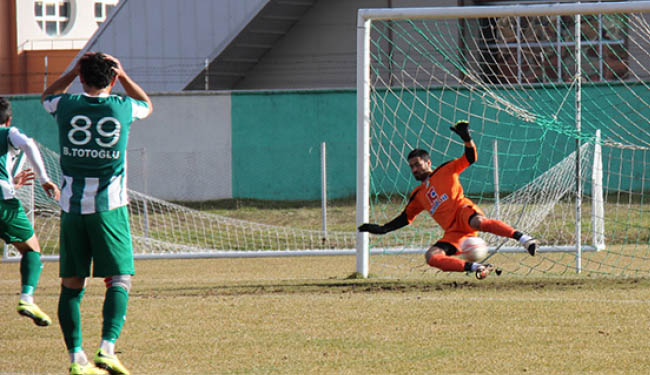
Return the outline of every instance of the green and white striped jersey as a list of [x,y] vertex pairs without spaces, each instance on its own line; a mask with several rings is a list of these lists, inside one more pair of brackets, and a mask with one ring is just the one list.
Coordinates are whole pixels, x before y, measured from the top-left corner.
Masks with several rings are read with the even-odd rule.
[[60,94],[47,97],[43,103],[44,108],[55,117],[58,127],[60,150],[60,162],[62,174],[60,206],[66,212],[80,214],[88,214],[110,210],[128,204],[127,188],[126,151],[130,126],[134,120],[146,117],[149,112],[148,104],[125,96],[103,95],[95,97],[84,94]]
[[22,169],[23,155],[27,156],[35,173],[42,183],[49,181],[39,150],[34,141],[14,127],[0,127],[0,199],[5,200],[15,198],[15,191],[13,177]]

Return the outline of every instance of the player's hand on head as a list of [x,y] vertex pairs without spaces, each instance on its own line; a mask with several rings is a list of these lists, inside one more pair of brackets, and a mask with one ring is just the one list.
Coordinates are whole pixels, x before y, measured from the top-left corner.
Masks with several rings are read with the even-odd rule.
[[461,120],[457,122],[456,122],[454,126],[450,127],[451,130],[460,136],[463,141],[470,141],[471,139],[469,132],[469,122],[465,120]]
[[359,232],[366,232],[374,234],[382,234],[387,233],[382,225],[366,223],[358,227]]
[[122,67],[121,62],[115,57],[111,55],[105,54],[103,54],[104,58],[113,62],[114,62],[116,66],[113,69],[118,77],[124,75],[124,71]]
[[78,59],[73,69],[73,72],[77,75],[78,75],[80,71],[80,67],[82,60],[86,59],[91,56],[95,55],[95,52],[86,52],[82,57]]

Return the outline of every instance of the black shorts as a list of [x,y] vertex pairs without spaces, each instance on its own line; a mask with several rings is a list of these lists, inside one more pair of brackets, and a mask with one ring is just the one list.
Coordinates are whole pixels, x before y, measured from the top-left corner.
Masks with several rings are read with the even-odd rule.
[[445,253],[447,256],[451,256],[455,255],[458,251],[458,249],[453,245],[447,242],[441,241],[439,241],[434,244],[434,246],[443,249]]

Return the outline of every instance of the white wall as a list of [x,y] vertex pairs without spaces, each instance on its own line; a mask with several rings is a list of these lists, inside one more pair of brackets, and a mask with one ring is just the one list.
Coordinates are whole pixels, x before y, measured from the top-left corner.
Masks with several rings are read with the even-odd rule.
[[131,128],[128,150],[128,184],[131,189],[165,200],[206,200],[232,198],[232,183],[231,102],[229,93],[216,93],[211,91],[209,95],[195,94],[151,95],[154,111],[148,118],[134,122]]

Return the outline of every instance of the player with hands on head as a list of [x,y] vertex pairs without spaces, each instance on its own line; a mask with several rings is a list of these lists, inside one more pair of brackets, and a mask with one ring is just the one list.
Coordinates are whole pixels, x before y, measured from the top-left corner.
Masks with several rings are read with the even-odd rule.
[[[55,200],[59,200],[59,189],[48,177],[40,152],[35,142],[24,134],[16,127],[11,126],[12,118],[11,103],[5,97],[0,97],[0,237],[8,244],[12,244],[21,254],[20,266],[21,282],[21,291],[17,311],[20,315],[30,318],[37,326],[47,326],[51,324],[51,318],[34,303],[34,292],[37,286],[43,266],[41,259],[41,250],[39,242],[20,202],[16,197],[16,190],[25,185],[31,185],[37,176],[47,195]],[[20,161],[22,156],[21,152],[25,155],[34,169],[26,169],[12,176],[12,172]]]
[[[124,324],[134,268],[133,252],[129,221],[126,166],[126,155],[129,131],[133,121],[147,117],[152,112],[153,106],[147,93],[127,75],[118,58],[98,52],[90,52],[83,55],[71,70],[63,75],[44,91],[41,98],[44,108],[55,117],[59,135],[62,178],[60,245],[60,276],[62,280],[58,311],[59,321],[71,362],[70,375],[109,374],[130,374],[115,354],[115,345]],[[99,347],[91,364],[82,348],[82,335],[80,306],[92,264],[92,277],[103,277],[106,289],[102,314],[103,322]],[[67,90],[78,76],[83,89],[83,94],[68,94]],[[118,80],[124,89],[126,96],[110,94]]]
[[459,121],[450,129],[458,135],[464,143],[465,151],[462,156],[454,160],[446,162],[434,169],[427,151],[420,149],[415,149],[410,152],[407,158],[412,173],[415,179],[421,182],[411,193],[405,209],[398,217],[383,225],[367,223],[359,226],[358,231],[379,235],[391,232],[410,224],[419,213],[426,210],[444,231],[443,237],[429,248],[425,255],[427,264],[446,272],[475,272],[477,279],[485,279],[494,269],[493,265],[470,262],[454,257],[462,252],[461,244],[466,238],[477,235],[478,231],[491,233],[499,236],[518,240],[532,257],[536,254],[537,240],[499,220],[487,218],[483,212],[475,203],[465,196],[459,178],[460,173],[477,160],[476,146],[471,137],[468,121]]

